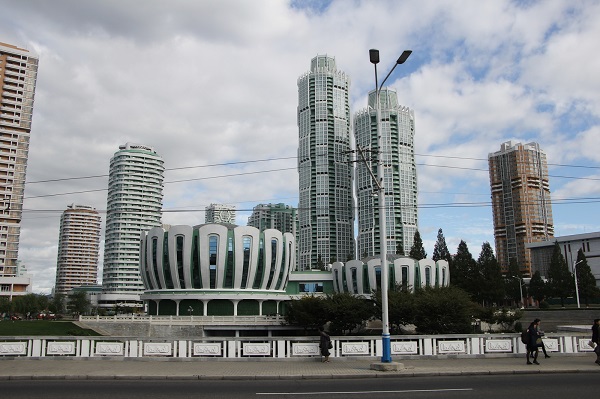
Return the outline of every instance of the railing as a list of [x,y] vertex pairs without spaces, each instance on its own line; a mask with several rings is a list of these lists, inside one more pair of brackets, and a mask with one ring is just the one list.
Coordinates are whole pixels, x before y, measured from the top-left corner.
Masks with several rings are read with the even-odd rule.
[[158,325],[187,325],[191,324],[198,325],[225,325],[229,326],[234,325],[281,325],[286,320],[281,316],[277,315],[271,316],[180,316],[149,316],[127,315],[115,315],[113,316],[80,316],[79,320],[83,322],[132,323],[148,323]]
[[[320,356],[318,337],[256,337],[250,338],[216,337],[193,339],[170,339],[127,337],[4,337],[0,339],[0,357],[25,357],[42,358],[59,357],[100,358],[104,357],[119,358],[232,358],[293,358],[300,359]],[[526,353],[525,345],[521,343],[519,334],[486,334],[468,335],[455,334],[451,335],[425,336],[416,335],[391,336],[392,357],[404,359],[439,356],[471,357],[490,356],[515,356]],[[331,356],[339,358],[350,357],[379,357],[382,353],[381,337],[377,336],[332,337]],[[558,333],[545,335],[544,343],[548,352],[575,354],[594,351],[588,346],[589,334]]]

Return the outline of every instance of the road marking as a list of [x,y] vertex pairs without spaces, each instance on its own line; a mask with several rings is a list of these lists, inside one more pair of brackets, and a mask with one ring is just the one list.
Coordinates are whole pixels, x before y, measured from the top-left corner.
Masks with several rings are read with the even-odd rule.
[[366,391],[333,391],[311,392],[257,392],[256,395],[308,395],[341,394],[347,395],[354,394],[364,394],[387,393],[417,393],[421,392],[440,393],[446,392],[467,391],[473,391],[473,388],[459,388],[457,389],[428,389],[406,390]]

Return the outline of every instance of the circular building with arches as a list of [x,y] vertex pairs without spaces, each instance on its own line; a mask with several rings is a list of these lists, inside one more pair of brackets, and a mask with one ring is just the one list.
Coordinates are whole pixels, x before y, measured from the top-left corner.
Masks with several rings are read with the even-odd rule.
[[291,300],[286,288],[291,272],[296,266],[296,246],[293,234],[271,229],[261,231],[254,227],[225,224],[205,224],[196,226],[179,225],[166,228],[157,227],[142,233],[140,255],[140,271],[146,290],[140,297],[148,304],[148,315],[265,315],[281,313],[280,303]]
[[[397,255],[388,255],[388,272],[390,287],[401,286],[411,291],[418,287],[444,287],[449,285],[450,279],[449,263],[445,260],[434,261],[430,259],[415,260],[409,257]],[[345,292],[358,295],[369,295],[381,286],[381,258],[367,258],[363,261],[359,260],[352,260],[345,263],[339,262],[332,263],[333,285],[335,292]]]

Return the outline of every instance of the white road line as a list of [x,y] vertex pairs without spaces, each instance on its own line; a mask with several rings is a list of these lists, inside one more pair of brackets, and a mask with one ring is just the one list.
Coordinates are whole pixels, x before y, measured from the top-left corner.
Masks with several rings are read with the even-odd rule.
[[257,392],[256,395],[309,395],[342,394],[346,395],[355,394],[363,394],[386,393],[408,393],[429,392],[438,393],[460,391],[473,391],[473,388],[459,388],[457,389],[431,389],[409,390],[401,390],[379,391],[338,391],[340,392],[333,391],[311,392]]

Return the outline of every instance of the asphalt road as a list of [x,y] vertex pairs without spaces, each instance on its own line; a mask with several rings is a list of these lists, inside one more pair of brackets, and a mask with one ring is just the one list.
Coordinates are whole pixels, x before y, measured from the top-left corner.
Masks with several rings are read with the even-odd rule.
[[2,381],[0,388],[0,397],[4,399],[37,398],[59,399],[82,398],[133,399],[178,398],[223,399],[246,399],[293,398],[297,399],[323,397],[330,399],[362,398],[375,399],[397,398],[436,399],[470,398],[501,399],[523,397],[532,397],[548,399],[596,398],[600,388],[600,373],[567,373],[565,374],[462,376],[362,379],[263,380],[236,381],[228,380],[165,380],[159,381],[137,380],[16,380]]

